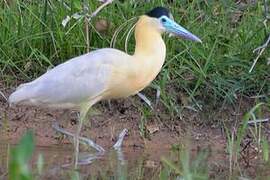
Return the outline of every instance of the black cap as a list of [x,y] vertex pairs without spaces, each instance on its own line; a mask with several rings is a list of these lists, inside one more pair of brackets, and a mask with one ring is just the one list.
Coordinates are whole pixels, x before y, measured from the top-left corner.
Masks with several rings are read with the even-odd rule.
[[165,16],[169,17],[170,12],[169,11],[167,8],[161,7],[157,7],[151,10],[151,11],[146,13],[146,15],[148,15],[150,17],[158,18],[165,15]]

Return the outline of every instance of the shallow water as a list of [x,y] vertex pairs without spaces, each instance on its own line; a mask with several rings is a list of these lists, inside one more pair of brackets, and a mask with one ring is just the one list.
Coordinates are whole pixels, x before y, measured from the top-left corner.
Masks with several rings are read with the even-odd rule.
[[[158,154],[150,154],[146,151],[141,148],[134,147],[136,148],[123,148],[121,152],[111,149],[107,150],[104,154],[93,160],[90,164],[84,165],[79,165],[79,173],[81,178],[109,178],[107,177],[119,179],[120,178],[129,179],[132,177],[158,177],[160,165]],[[29,164],[33,170],[33,174],[37,174],[37,167],[38,157],[42,154],[44,165],[43,163],[43,167],[42,174],[38,176],[38,179],[63,179],[70,178],[74,172],[73,171],[73,153],[74,153],[72,145],[58,145],[60,146],[44,147],[39,146],[35,148],[35,152],[31,161]],[[8,155],[9,149],[15,145],[4,144],[0,144],[0,161],[1,165],[0,167],[1,179],[7,179]],[[83,151],[85,152],[80,152],[80,159],[85,159],[96,154],[95,152]],[[167,152],[169,155],[169,150]]]
[[[165,173],[170,174],[169,179],[174,179],[178,176],[181,177],[175,172],[181,169],[181,174],[184,173],[186,167],[190,173],[196,173],[202,179],[228,179],[230,175],[235,179],[243,178],[252,179],[266,179],[270,178],[270,165],[263,163],[259,160],[251,161],[249,167],[242,162],[239,162],[239,167],[236,168],[233,174],[230,174],[229,169],[229,161],[227,153],[219,151],[211,151],[211,147],[208,149],[190,149],[190,151],[185,151],[181,153],[179,150],[165,149],[161,147],[158,149],[146,149],[139,147],[124,147],[120,153],[110,148],[107,148],[105,153],[87,165],[80,165],[79,170],[75,171],[73,169],[73,146],[69,144],[63,144],[58,146],[43,147],[39,146],[35,147],[35,152],[29,164],[36,179],[72,179],[73,176],[78,174],[81,179],[160,179],[160,176]],[[9,150],[15,145],[4,144],[0,144],[0,172],[1,174],[0,179],[7,179],[8,155]],[[80,154],[80,159],[95,155],[95,151],[83,150]],[[42,173],[38,174],[37,168],[38,164],[38,157],[42,154],[44,165],[43,163]],[[165,159],[170,163],[176,165],[175,167],[169,165],[160,160]],[[187,167],[184,166],[188,163]]]

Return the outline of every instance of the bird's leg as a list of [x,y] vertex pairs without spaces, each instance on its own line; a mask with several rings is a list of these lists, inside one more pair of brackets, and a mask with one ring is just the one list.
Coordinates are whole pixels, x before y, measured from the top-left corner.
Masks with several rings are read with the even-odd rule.
[[87,116],[87,114],[91,106],[85,105],[83,105],[80,110],[79,122],[76,134],[75,135],[74,141],[75,149],[75,157],[74,168],[77,169],[78,163],[79,147],[79,134],[80,134],[83,123]]
[[79,144],[79,140],[96,149],[99,153],[99,155],[104,153],[105,150],[100,146],[95,143],[90,139],[84,137],[80,137],[79,135],[81,131],[82,127],[83,124],[85,120],[90,109],[91,105],[87,104],[83,105],[82,105],[80,110],[80,114],[78,118],[79,120],[79,122],[76,133],[74,134],[71,133],[61,128],[60,128],[58,124],[54,124],[53,127],[55,130],[59,132],[68,136],[73,137],[74,141],[75,151],[75,153],[74,166],[76,170],[78,166]]
[[[53,124],[53,128],[57,131],[61,133],[74,138],[75,154],[75,162],[74,166],[76,170],[77,169],[79,162],[78,164],[79,146],[79,141],[81,141],[94,148],[99,152],[95,154],[90,156],[86,159],[81,162],[80,164],[86,164],[91,163],[94,159],[98,159],[100,156],[104,154],[105,150],[100,146],[90,139],[84,137],[80,137],[79,134],[80,134],[83,123],[85,120],[89,111],[91,106],[82,106],[81,110],[80,111],[80,116],[78,117],[79,121],[78,127],[75,135],[67,131],[60,127],[59,126],[57,123]],[[114,144],[113,148],[117,151],[118,157],[119,160],[123,163],[124,163],[124,159],[122,153],[121,148],[123,141],[124,138],[128,131],[129,130],[125,129],[119,134],[117,142]]]
[[[69,114],[69,110],[65,109],[59,116],[60,117],[57,117],[58,120],[57,121],[58,123],[55,122],[53,125],[54,130],[55,129],[56,129],[58,128],[54,128],[54,126],[56,126],[60,128],[61,127],[66,127],[70,119]],[[65,136],[65,133],[63,133],[59,132],[62,134],[57,133],[60,131],[56,131],[57,134],[56,135],[60,143],[61,142],[62,142]]]

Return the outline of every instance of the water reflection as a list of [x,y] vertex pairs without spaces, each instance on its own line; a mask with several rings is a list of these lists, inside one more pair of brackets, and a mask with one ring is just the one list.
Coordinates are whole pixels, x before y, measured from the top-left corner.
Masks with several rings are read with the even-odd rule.
[[[147,176],[152,177],[152,173],[158,171],[159,165],[158,156],[155,161],[154,159],[149,160],[149,153],[144,151],[142,148],[134,147],[136,148],[128,148],[123,148],[117,149],[111,148],[107,148],[108,150],[103,153],[97,152],[90,152],[86,151],[80,153],[80,164],[78,172],[81,178],[86,178],[90,177],[95,179],[100,178],[102,179],[110,177],[114,179],[129,179],[134,176],[145,176],[142,174],[147,174]],[[33,173],[38,179],[55,179],[56,176],[60,179],[70,179],[73,173],[73,157],[74,153],[72,144],[68,145],[66,144],[59,146],[43,147],[37,146],[34,153],[33,157],[29,163]],[[4,144],[0,144],[0,177],[1,175],[5,176],[2,179],[7,179],[8,165],[8,159],[9,149],[15,145]],[[42,154],[44,161],[44,166],[41,174],[39,176],[37,173],[37,166],[38,156]],[[154,161],[158,166],[149,166],[148,159],[149,162]]]

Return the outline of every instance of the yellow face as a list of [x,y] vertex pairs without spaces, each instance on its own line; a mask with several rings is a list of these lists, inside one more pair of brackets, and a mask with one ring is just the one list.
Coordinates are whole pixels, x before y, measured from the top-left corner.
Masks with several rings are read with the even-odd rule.
[[160,19],[155,18],[144,15],[142,16],[141,16],[139,21],[138,23],[145,27],[149,28],[150,29],[154,32],[154,31],[157,32],[162,33],[166,32],[166,30],[160,21]]

